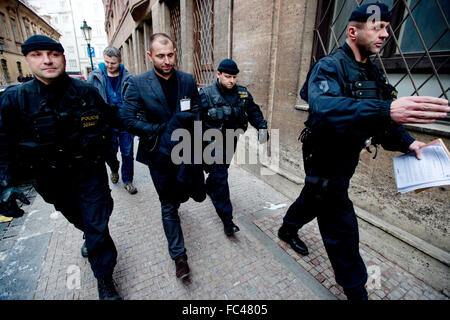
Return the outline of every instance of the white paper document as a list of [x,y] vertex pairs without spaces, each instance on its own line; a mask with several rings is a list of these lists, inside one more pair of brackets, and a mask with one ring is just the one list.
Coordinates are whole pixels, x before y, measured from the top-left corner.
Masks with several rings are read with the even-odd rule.
[[450,185],[450,155],[441,139],[438,139],[429,144],[421,149],[422,157],[421,161],[416,158],[414,153],[410,153],[399,156],[393,158],[395,176],[398,192],[403,193],[415,190],[438,186]]

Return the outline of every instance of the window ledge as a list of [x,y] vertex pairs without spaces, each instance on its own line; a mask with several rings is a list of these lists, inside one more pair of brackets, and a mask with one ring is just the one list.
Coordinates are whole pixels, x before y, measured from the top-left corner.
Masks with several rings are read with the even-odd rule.
[[[449,124],[439,123],[435,123],[431,124],[422,125],[414,124],[408,124],[404,125],[405,128],[411,131],[416,132],[439,136],[441,137],[450,138],[450,126]],[[309,109],[309,105],[307,104],[297,104],[299,105],[295,105],[295,109],[301,111],[308,111]]]
[[411,131],[435,135],[443,137],[448,138],[450,137],[450,125],[448,124],[438,123],[434,123],[432,124],[425,124],[421,125],[413,124],[408,124],[404,125],[405,128]]

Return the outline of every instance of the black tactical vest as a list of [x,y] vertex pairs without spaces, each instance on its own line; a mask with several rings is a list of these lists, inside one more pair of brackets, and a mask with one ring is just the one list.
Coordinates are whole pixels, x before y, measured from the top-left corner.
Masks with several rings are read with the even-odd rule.
[[[369,60],[364,68],[361,66],[345,52],[342,47],[328,56],[335,61],[338,71],[338,76],[344,82],[343,91],[344,96],[360,100],[368,99],[389,100],[396,100],[398,92],[395,88],[387,82],[386,77],[380,71],[376,65]],[[311,112],[299,137],[300,142],[312,141],[318,138],[319,132],[313,128],[315,123],[311,118]],[[358,128],[354,128],[353,135],[357,145],[369,147],[372,139],[364,133],[359,131]],[[312,68],[308,74],[307,79],[301,90],[300,95],[307,102],[309,76]],[[327,133],[324,134],[325,139],[329,138]],[[348,46],[347,50],[351,50]]]
[[55,105],[48,101],[41,92],[37,80],[21,85],[17,93],[19,102],[20,118],[19,125],[16,133],[19,139],[19,146],[16,166],[29,175],[40,168],[63,169],[73,168],[92,169],[104,163],[105,155],[110,143],[110,128],[107,124],[102,113],[94,102],[94,98],[86,94],[86,88],[77,86],[72,81],[76,80],[68,79],[68,85],[65,92]]
[[[342,73],[345,84],[344,95],[348,97],[352,97],[356,99],[368,99],[391,100],[397,99],[397,90],[387,82],[386,77],[380,71],[376,65],[370,61],[366,64],[366,68],[361,67],[341,49],[332,54],[331,57],[335,60],[339,68]],[[369,75],[366,73],[372,73]]]
[[248,119],[247,110],[249,99],[249,94],[246,88],[236,84],[236,94],[231,104],[223,97],[216,83],[202,89],[206,96],[208,101],[207,119],[206,120],[209,125],[216,128],[225,129],[239,129],[247,130],[248,124]]
[[[359,99],[369,99],[392,100],[396,100],[398,92],[393,86],[388,83],[385,76],[380,71],[376,65],[370,61],[367,64],[366,70],[359,66],[358,66],[357,62],[347,55],[341,47],[340,49],[328,56],[335,61],[338,68],[339,77],[342,77],[345,83],[344,92],[344,96]],[[306,80],[301,89],[300,95],[303,100],[308,101],[308,84],[311,72],[314,67],[314,64],[308,73]],[[370,78],[375,80],[369,80],[367,76],[367,70],[374,74]]]

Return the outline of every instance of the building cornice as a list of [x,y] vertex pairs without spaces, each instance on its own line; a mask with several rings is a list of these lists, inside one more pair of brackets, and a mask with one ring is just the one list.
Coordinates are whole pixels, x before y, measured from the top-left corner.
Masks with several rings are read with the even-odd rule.
[[58,31],[52,26],[36,12],[33,8],[29,7],[26,3],[20,0],[15,0],[18,4],[18,5],[17,9],[19,6],[20,5],[29,11],[35,16],[43,23],[49,27],[55,33],[59,35],[60,38],[62,34]]

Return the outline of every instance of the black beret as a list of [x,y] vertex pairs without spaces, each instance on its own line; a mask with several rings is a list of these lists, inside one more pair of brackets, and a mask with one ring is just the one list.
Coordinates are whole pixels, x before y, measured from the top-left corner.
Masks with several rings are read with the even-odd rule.
[[218,67],[218,71],[227,73],[233,75],[235,75],[239,73],[239,70],[236,63],[233,60],[229,59],[225,59],[221,61]]
[[57,42],[51,38],[44,35],[34,35],[32,36],[31,36],[21,45],[21,49],[22,53],[26,56],[29,52],[36,50],[49,50],[58,51],[64,53],[64,49],[61,44],[62,43]]
[[392,16],[391,12],[389,10],[388,6],[382,3],[370,3],[363,5],[353,11],[350,16],[349,21],[367,22],[368,18],[373,16],[376,12],[371,6],[377,6],[380,10],[380,17],[378,17],[382,20],[380,21],[391,22]]

